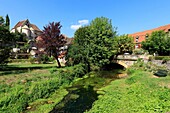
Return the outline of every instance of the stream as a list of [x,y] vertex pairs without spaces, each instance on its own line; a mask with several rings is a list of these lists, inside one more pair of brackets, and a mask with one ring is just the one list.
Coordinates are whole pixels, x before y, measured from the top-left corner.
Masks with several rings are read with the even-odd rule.
[[117,74],[113,74],[115,75],[96,76],[90,77],[80,80],[76,82],[70,87],[67,88],[68,93],[69,92],[55,107],[50,113],[82,113],[91,109],[93,104],[98,98],[99,94],[97,92],[99,89],[107,85],[112,81],[116,79],[117,79]]

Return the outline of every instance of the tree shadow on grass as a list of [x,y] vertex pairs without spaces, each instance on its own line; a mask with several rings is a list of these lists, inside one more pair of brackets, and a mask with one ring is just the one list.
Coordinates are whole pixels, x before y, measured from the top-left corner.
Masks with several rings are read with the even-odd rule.
[[45,67],[41,66],[35,66],[29,67],[31,66],[25,67],[17,67],[17,65],[13,66],[14,65],[7,66],[9,65],[5,66],[0,66],[0,76],[3,76],[11,74],[17,74],[29,72],[37,69],[46,69],[54,67],[57,67],[55,66],[49,66]]

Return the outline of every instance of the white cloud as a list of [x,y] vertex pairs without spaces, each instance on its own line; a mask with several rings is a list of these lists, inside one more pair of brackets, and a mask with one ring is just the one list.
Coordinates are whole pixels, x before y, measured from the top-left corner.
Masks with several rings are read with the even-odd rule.
[[89,22],[89,20],[80,20],[79,19],[78,24],[73,25],[72,24],[70,28],[74,30],[77,30],[78,29],[84,25],[88,24]]
[[71,25],[71,27],[70,28],[74,30],[80,29],[79,28],[83,25]]
[[82,25],[85,25],[89,23],[89,20],[79,20],[78,23]]

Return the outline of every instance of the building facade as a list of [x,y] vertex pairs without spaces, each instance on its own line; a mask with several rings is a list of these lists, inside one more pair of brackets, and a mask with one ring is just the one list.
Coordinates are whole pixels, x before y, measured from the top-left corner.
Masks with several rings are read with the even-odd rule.
[[27,39],[28,39],[28,43],[30,43],[30,46],[31,48],[36,46],[34,44],[36,38],[43,32],[35,25],[30,23],[28,19],[26,20],[20,21],[14,26],[15,27],[11,29],[11,32],[15,32],[13,33],[17,32],[25,34]]
[[141,42],[146,40],[149,36],[149,34],[150,36],[152,32],[156,31],[160,31],[161,30],[167,33],[167,35],[170,35],[170,24],[167,25],[158,27],[159,28],[156,28],[144,31],[131,34],[128,35],[131,36],[132,36],[134,40],[135,45],[135,49],[141,48]]
[[[27,58],[29,56],[32,50],[33,50],[33,51],[37,49],[36,46],[35,42],[37,37],[40,35],[41,35],[42,31],[35,25],[31,23],[30,22],[27,18],[26,20],[20,21],[11,29],[11,32],[15,33],[18,32],[22,34],[24,34],[24,41],[21,41],[21,40],[17,42],[17,47],[14,47],[13,49],[12,56],[14,56],[14,58],[25,58],[25,57]],[[25,48],[23,47],[28,46]],[[35,55],[33,54],[31,54],[31,55]]]

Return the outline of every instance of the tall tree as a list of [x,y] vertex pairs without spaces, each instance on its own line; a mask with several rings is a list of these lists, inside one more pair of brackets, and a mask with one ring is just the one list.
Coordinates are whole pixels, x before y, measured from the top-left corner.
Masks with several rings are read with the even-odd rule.
[[10,20],[8,14],[6,16],[6,20],[5,25],[8,30],[10,30]]
[[118,35],[115,39],[114,37],[114,43],[113,44],[115,52],[116,55],[123,54],[127,52],[129,53],[133,53],[131,52],[135,49],[134,48],[133,38],[128,36],[129,35],[123,35],[119,36]]
[[89,43],[88,35],[89,27],[90,26],[86,26],[82,27],[77,30],[76,31],[74,35],[74,40],[72,45],[70,47],[69,45],[68,51],[66,56],[67,64],[69,65],[73,65],[81,63],[86,64],[88,71],[90,71],[90,65],[88,59],[88,48],[87,50]]
[[170,47],[168,43],[166,42],[169,42],[169,38],[164,31],[154,31],[145,42],[142,42],[142,48],[146,50],[148,50],[148,51],[150,54],[157,53],[160,55],[169,55],[169,49]]
[[61,67],[61,65],[58,59],[58,58],[60,54],[61,50],[60,48],[64,46],[66,42],[65,38],[62,34],[61,36],[60,30],[62,26],[61,27],[60,22],[51,22],[53,23],[49,23],[46,27],[45,25],[43,32],[41,36],[42,40],[39,40],[37,43],[38,48],[43,48],[46,54],[50,55],[48,56],[52,56],[57,60],[58,66],[59,67]]
[[[76,61],[78,57],[79,61],[75,63],[81,62],[79,63],[85,62],[85,63],[90,69],[94,69],[93,67],[97,68],[98,69],[102,69],[100,68],[109,63],[110,63],[110,58],[114,55],[112,46],[113,42],[113,38],[116,36],[116,32],[115,30],[112,26],[111,20],[107,19],[109,18],[102,17],[100,17],[95,19],[89,24],[91,25],[87,26],[78,29],[75,33],[74,37],[75,37],[73,45],[74,49],[72,47],[68,53],[72,50],[73,53],[77,55],[71,57],[72,59],[76,59]],[[80,52],[75,48],[80,48],[81,50]]]
[[110,58],[114,55],[112,46],[113,42],[113,39],[116,35],[117,32],[116,32],[115,28],[112,27],[112,24],[110,19],[103,17],[98,17],[100,18],[96,18],[90,23],[89,38],[89,45],[88,49],[89,53],[89,60],[91,64],[100,68],[105,65],[110,63]]
[[16,39],[15,34],[11,33],[9,33],[11,32],[4,27],[5,26],[0,26],[0,65],[5,64],[3,63],[7,63],[7,61],[10,55],[10,52],[12,48],[15,43]]

